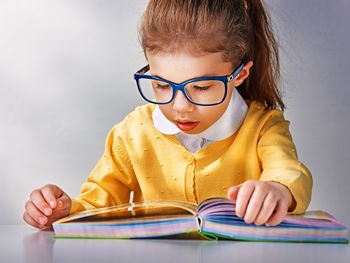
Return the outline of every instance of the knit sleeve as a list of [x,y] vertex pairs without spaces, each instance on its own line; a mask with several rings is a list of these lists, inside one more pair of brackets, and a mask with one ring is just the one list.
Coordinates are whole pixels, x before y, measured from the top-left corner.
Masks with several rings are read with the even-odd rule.
[[86,180],[81,187],[80,194],[76,197],[72,199],[72,205],[70,213],[77,212],[83,210],[103,207],[126,203],[129,201],[129,197],[130,191],[134,191],[135,195],[139,195],[140,191],[132,166],[124,147],[123,140],[118,134],[118,125],[116,125],[109,133],[106,140],[104,153]]
[[289,131],[289,121],[285,120],[281,111],[273,110],[261,131],[258,146],[258,154],[261,161],[262,169],[260,180],[265,181],[273,181],[278,182],[286,186],[290,191],[296,202],[295,210],[289,212],[293,214],[303,213],[307,208],[310,202],[311,198],[312,183],[313,183],[311,174],[305,165],[298,161],[296,149]]

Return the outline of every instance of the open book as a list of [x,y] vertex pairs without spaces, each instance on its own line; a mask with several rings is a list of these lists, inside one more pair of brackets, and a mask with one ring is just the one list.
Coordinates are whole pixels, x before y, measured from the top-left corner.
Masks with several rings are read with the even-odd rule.
[[240,218],[235,215],[235,205],[229,200],[222,198],[211,198],[201,202],[198,206],[190,203],[174,201],[146,202],[127,204],[79,212],[56,221],[53,225],[56,238],[152,238],[179,235],[190,233],[197,233],[209,239],[215,239],[222,238],[238,240],[263,241],[308,242],[348,243],[348,229],[329,214],[321,211],[311,211],[301,215],[288,215],[280,225],[271,227],[247,224]]

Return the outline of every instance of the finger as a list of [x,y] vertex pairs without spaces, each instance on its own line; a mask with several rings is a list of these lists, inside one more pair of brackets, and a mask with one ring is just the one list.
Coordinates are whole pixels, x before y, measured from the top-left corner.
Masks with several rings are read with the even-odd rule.
[[287,208],[288,210],[287,204],[281,201],[279,201],[276,206],[275,211],[266,223],[266,226],[275,226],[281,223],[284,218],[287,214]]
[[237,185],[237,186],[230,187],[227,194],[227,198],[233,202],[234,203],[236,202],[238,193],[241,185]]
[[33,191],[30,195],[31,202],[35,205],[37,209],[39,209],[40,212],[47,216],[51,215],[52,214],[52,210],[50,206],[46,201],[39,190],[35,190],[37,191]]
[[277,204],[277,200],[274,194],[269,193],[266,197],[264,201],[261,209],[258,215],[255,220],[255,224],[258,225],[262,225],[266,223],[273,213],[276,208]]
[[51,208],[55,208],[57,205],[57,198],[58,198],[62,196],[64,192],[58,187],[56,185],[52,185],[48,184],[41,188],[41,192],[46,201],[50,206]]
[[255,185],[253,182],[247,181],[247,182],[242,184],[240,188],[237,196],[236,205],[236,212],[237,216],[241,217],[245,217],[244,216],[246,212],[247,206],[251,196],[254,191]]
[[39,211],[37,207],[30,201],[28,201],[25,206],[26,212],[29,216],[33,218],[39,225],[45,225],[47,222],[47,217]]
[[48,221],[46,225],[50,225],[56,221],[64,217],[69,215],[71,207],[71,200],[68,195],[64,194],[63,196],[58,199],[57,200],[57,207],[53,210],[53,214],[48,219]]
[[24,212],[23,216],[23,220],[30,225],[37,228],[41,229],[45,227],[46,226],[41,225],[37,222],[26,212]]
[[260,186],[256,186],[247,206],[246,212],[244,217],[244,221],[248,224],[249,224],[253,223],[260,212],[261,209],[263,205],[263,203],[268,193],[264,185],[258,185]]
[[57,208],[61,210],[68,211],[69,213],[71,206],[71,200],[68,195],[65,194],[63,195],[58,199],[57,200]]

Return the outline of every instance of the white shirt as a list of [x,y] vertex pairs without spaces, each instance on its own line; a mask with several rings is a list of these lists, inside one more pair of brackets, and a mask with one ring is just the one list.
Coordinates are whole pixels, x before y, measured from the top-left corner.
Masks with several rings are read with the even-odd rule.
[[223,140],[231,136],[238,130],[245,118],[248,108],[247,104],[236,89],[233,89],[232,95],[229,104],[221,117],[213,124],[209,128],[202,132],[197,134],[188,134],[184,133],[174,124],[165,117],[158,106],[156,106],[152,114],[154,125],[158,131],[164,134],[175,135],[177,139],[186,149],[192,153],[196,152],[202,148],[215,141]]

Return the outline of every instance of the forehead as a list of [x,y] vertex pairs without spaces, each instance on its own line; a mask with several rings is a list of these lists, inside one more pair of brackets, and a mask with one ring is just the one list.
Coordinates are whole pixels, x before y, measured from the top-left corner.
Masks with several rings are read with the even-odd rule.
[[200,56],[192,56],[186,53],[148,53],[147,57],[150,67],[150,71],[152,75],[160,77],[171,81],[176,83],[180,83],[189,79],[200,77],[225,75],[229,74],[232,69],[232,63],[224,61],[222,53],[207,53]]

